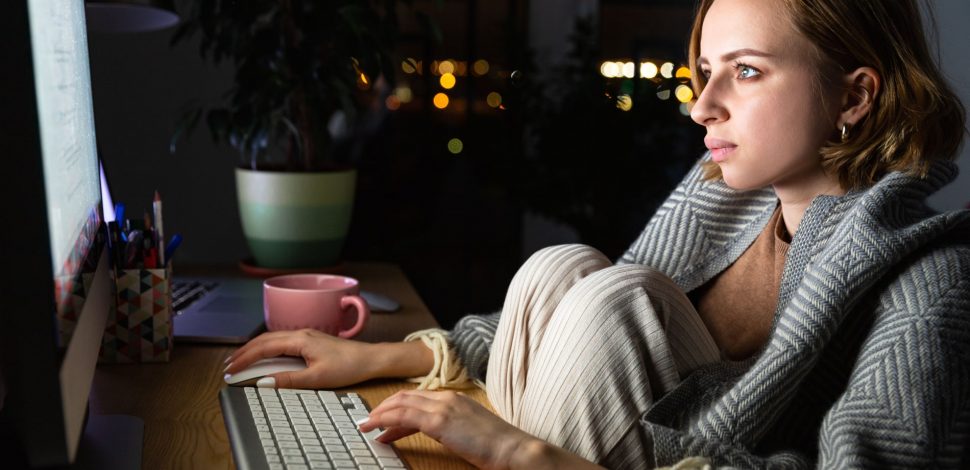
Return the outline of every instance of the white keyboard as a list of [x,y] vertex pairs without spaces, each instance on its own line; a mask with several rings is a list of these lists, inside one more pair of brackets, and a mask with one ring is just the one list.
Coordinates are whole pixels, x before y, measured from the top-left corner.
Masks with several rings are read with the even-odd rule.
[[406,468],[392,446],[374,440],[381,430],[364,433],[360,432],[355,422],[369,415],[368,407],[357,394],[324,391],[239,387],[227,387],[222,393],[223,411],[237,464],[240,469],[255,468],[281,469],[341,469],[390,470]]

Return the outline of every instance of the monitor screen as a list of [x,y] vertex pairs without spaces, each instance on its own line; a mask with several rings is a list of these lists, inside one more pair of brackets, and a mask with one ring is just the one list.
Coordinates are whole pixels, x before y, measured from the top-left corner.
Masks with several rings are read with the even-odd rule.
[[63,465],[74,461],[84,429],[89,394],[111,300],[111,277],[105,244],[83,0],[14,0],[6,2],[0,25],[4,45],[0,57],[7,80],[4,106],[0,113],[5,160],[2,188],[5,205],[4,229],[0,229],[5,275],[1,284],[3,311],[0,321],[0,427],[5,455],[33,466]]

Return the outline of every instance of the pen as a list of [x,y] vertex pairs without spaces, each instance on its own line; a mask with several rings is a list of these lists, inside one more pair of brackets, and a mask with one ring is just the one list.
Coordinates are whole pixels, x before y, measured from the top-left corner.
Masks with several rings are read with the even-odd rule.
[[142,262],[142,253],[143,235],[141,231],[137,230],[134,230],[129,233],[128,237],[129,243],[128,243],[125,256],[126,260],[126,268],[131,269],[139,267],[137,263]]
[[182,241],[182,237],[180,234],[176,233],[169,242],[165,248],[164,253],[164,260],[163,266],[167,266],[167,265],[171,260],[173,256],[175,251],[180,245]]
[[164,242],[163,219],[162,212],[162,201],[159,193],[156,189],[152,205],[154,213],[154,222],[156,229],[155,233],[157,240],[157,250],[159,258],[157,261],[159,266],[164,266],[166,262],[165,250],[162,245]]
[[[115,204],[114,210],[115,212],[115,220],[119,226],[119,227],[124,228],[125,214],[125,205],[119,202]],[[126,230],[122,230],[120,234],[123,241],[127,241]]]

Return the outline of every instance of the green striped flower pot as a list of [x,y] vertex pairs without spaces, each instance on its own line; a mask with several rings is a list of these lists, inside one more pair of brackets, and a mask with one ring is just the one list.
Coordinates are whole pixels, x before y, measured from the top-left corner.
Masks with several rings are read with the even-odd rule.
[[236,168],[237,194],[243,230],[256,265],[267,268],[315,268],[337,265],[349,227],[355,194],[356,170],[325,172],[280,172],[258,171]]

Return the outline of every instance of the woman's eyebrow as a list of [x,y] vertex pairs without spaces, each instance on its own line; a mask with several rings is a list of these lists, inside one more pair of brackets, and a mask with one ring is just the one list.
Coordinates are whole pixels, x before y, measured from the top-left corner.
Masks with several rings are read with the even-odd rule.
[[[729,52],[721,56],[720,61],[725,62],[731,61],[740,57],[746,56],[769,57],[773,57],[773,54],[755,49],[749,48],[744,48]],[[703,56],[698,58],[698,64],[709,64],[707,58]]]

